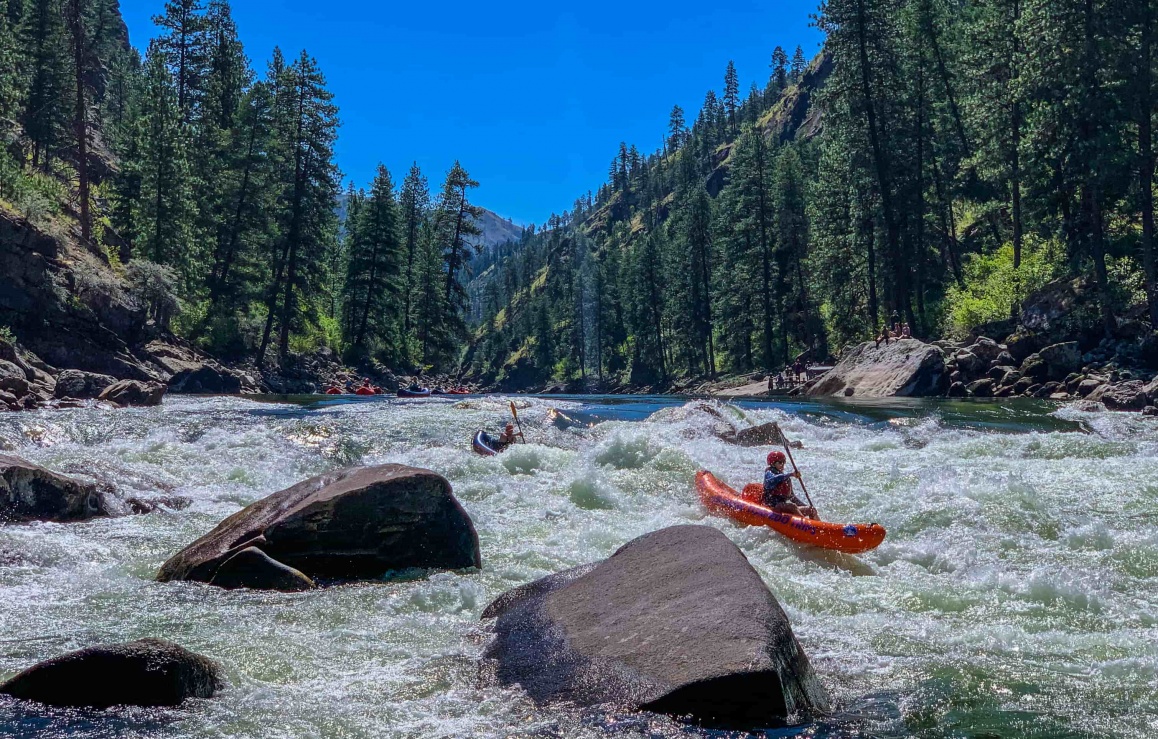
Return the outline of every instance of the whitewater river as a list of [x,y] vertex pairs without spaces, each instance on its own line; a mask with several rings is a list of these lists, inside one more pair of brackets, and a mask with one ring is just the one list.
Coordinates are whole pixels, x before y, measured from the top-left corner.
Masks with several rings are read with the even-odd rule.
[[[785,608],[816,670],[834,698],[835,714],[818,723],[766,732],[767,736],[854,737],[1149,737],[1158,732],[1158,421],[1125,414],[1088,414],[1047,405],[743,403],[720,411],[739,425],[775,420],[806,447],[795,454],[818,507],[828,520],[882,523],[890,534],[880,549],[854,559],[795,547],[770,532],[706,516],[691,487],[694,471],[706,467],[736,485],[759,478],[766,450],[729,447],[709,433],[713,417],[671,398],[529,398],[521,414],[530,443],[491,460],[472,455],[468,439],[479,426],[497,427],[506,417],[501,399],[366,400],[297,404],[230,398],[169,398],[161,408],[113,411],[90,409],[0,415],[0,448],[57,470],[113,482],[123,495],[180,495],[194,501],[188,509],[69,525],[0,526],[0,677],[71,649],[150,636],[165,637],[222,662],[229,685],[219,697],[174,710],[51,713],[0,700],[0,735],[211,737],[723,737],[651,715],[628,716],[536,707],[517,691],[480,685],[475,661],[485,645],[478,617],[489,601],[511,587],[571,566],[603,558],[635,536],[666,526],[698,522],[719,528],[741,547]],[[312,475],[341,466],[387,462],[428,467],[446,476],[478,528],[484,565],[480,572],[438,573],[424,579],[347,585],[299,594],[223,591],[192,583],[158,584],[151,579],[164,560],[239,508]],[[585,425],[560,429],[546,418],[550,407],[560,408]]]

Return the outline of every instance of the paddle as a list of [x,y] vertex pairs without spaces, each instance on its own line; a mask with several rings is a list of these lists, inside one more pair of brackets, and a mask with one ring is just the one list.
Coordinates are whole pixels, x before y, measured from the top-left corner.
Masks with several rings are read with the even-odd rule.
[[521,438],[523,443],[526,443],[525,436],[522,429],[520,420],[518,416],[516,407],[514,402],[510,400],[510,409],[515,420],[518,425],[519,429],[519,437]]
[[[795,462],[787,438],[777,424],[777,429],[780,433],[780,440],[783,445],[788,458],[792,465],[795,472],[799,472],[799,468]],[[810,506],[815,510],[815,506],[812,501],[805,484],[801,476],[798,480],[803,491]],[[818,513],[815,520],[820,520]]]

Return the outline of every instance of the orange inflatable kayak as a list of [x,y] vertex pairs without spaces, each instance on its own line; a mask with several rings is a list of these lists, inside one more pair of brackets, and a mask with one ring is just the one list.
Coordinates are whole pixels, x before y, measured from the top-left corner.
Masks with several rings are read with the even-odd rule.
[[754,484],[746,487],[743,493],[738,492],[705,470],[696,473],[696,487],[702,502],[713,513],[725,516],[744,524],[768,527],[794,541],[845,553],[856,554],[871,550],[880,545],[886,536],[886,530],[878,524],[846,524],[818,521],[777,512],[758,503],[762,492],[762,486]]

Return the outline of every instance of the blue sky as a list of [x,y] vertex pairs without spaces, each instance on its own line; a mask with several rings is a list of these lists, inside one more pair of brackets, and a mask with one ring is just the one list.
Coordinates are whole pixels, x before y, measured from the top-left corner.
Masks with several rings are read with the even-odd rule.
[[[798,43],[811,59],[823,37],[810,23],[818,0],[615,2],[596,0],[587,3],[458,1],[424,2],[233,0],[234,15],[251,62],[260,72],[276,44],[291,58],[304,48],[319,60],[342,113],[337,161],[348,179],[367,185],[378,162],[386,164],[398,182],[416,160],[436,189],[456,157],[481,184],[473,200],[521,223],[543,223],[551,213],[569,209],[576,197],[599,186],[622,139],[648,153],[658,147],[673,103],[684,107],[690,123],[709,88],[720,89],[728,59],[736,61],[743,94],[754,79],[766,83],[772,49],[779,43],[791,54]],[[156,30],[149,19],[163,10],[164,0],[121,0],[133,44],[143,50]]]

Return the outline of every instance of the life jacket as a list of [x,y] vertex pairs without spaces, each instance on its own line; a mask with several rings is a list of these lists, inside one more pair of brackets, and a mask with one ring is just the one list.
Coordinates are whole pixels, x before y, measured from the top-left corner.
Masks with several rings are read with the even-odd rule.
[[791,478],[787,478],[779,483],[770,491],[762,490],[763,497],[765,504],[773,504],[791,500],[793,493]]

